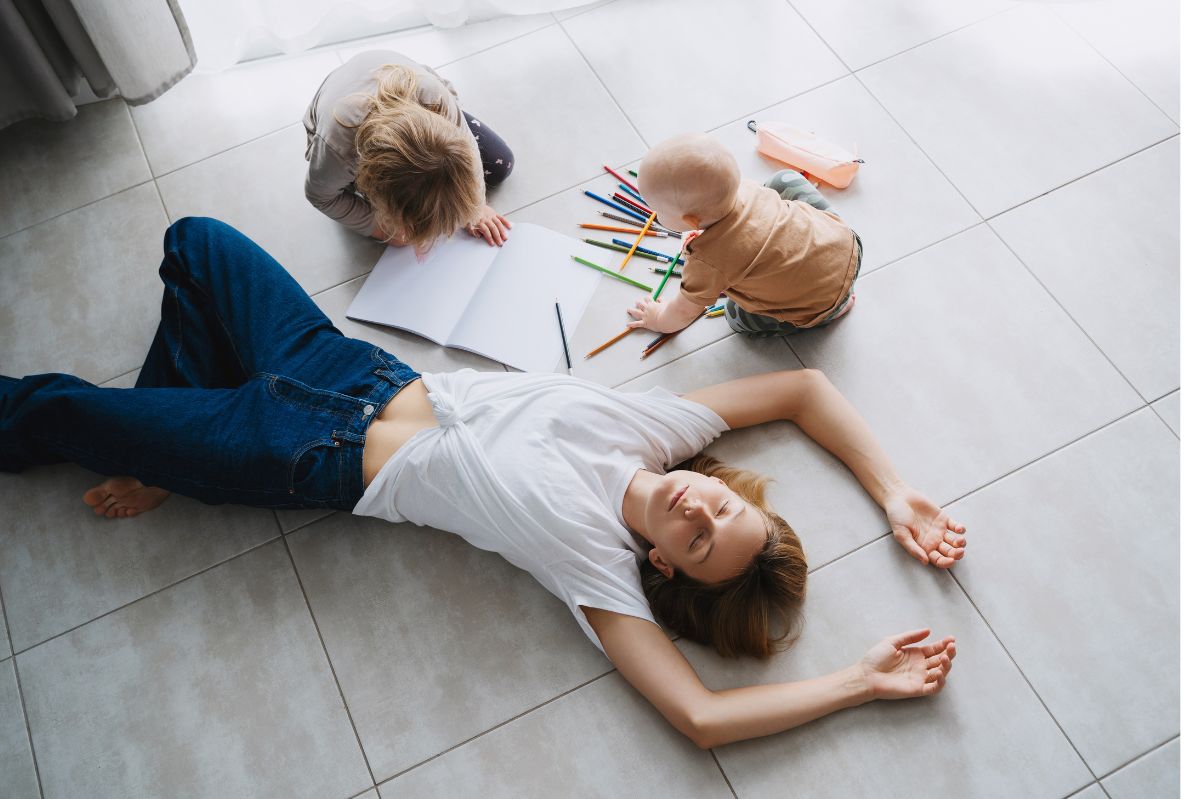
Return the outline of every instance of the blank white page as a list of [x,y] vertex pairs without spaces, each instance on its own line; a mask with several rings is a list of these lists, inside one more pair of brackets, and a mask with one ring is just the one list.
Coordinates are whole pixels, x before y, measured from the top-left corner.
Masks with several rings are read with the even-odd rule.
[[430,339],[444,346],[450,343],[451,334],[488,272],[498,249],[459,230],[455,235],[441,240],[435,245],[424,260],[419,262],[412,247],[388,247],[369,276],[346,312],[347,317],[361,321],[372,322],[408,330]]
[[[537,372],[554,370],[563,352],[555,309],[555,300],[561,305],[568,341],[580,320],[601,274],[571,260],[571,254],[588,258],[588,244],[537,225],[516,222],[488,273],[449,339],[449,345],[473,351],[524,371]],[[582,356],[573,352],[572,359]]]

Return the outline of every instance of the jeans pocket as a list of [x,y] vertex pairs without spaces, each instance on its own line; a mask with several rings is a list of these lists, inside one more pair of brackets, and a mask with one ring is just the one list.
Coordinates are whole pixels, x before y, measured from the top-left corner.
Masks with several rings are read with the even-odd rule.
[[292,456],[288,476],[288,493],[307,504],[326,504],[340,501],[342,497],[342,477],[343,444],[338,439],[331,437],[310,441],[297,448]]

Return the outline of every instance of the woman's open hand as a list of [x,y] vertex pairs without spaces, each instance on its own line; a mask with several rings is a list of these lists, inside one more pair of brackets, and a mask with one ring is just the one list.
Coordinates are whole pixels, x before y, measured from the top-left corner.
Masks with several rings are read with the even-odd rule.
[[939,641],[918,646],[913,645],[929,636],[930,629],[920,629],[885,638],[874,646],[864,655],[859,664],[871,697],[881,699],[899,699],[933,695],[942,689],[956,653],[954,636],[947,636]]
[[949,568],[964,556],[966,543],[964,526],[952,520],[946,512],[919,492],[907,487],[903,488],[890,494],[883,505],[894,536],[900,545],[914,557],[923,563],[928,563],[940,568]]
[[511,229],[512,225],[506,218],[499,214],[488,205],[484,205],[476,219],[465,228],[473,235],[478,238],[482,237],[489,245],[502,246],[507,239],[506,229]]

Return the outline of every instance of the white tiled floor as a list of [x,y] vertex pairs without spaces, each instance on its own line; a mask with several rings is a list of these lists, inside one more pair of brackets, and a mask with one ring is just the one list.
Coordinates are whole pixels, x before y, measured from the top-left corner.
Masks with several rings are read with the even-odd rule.
[[[826,194],[863,237],[866,253],[856,309],[834,327],[781,340],[749,341],[706,319],[643,362],[636,336],[583,365],[581,377],[635,390],[660,383],[683,391],[722,378],[803,365],[822,368],[869,419],[904,474],[969,525],[968,558],[949,574],[919,568],[891,543],[883,518],[843,467],[786,423],[724,436],[713,452],[776,476],[770,496],[804,538],[813,570],[800,643],[766,664],[725,661],[690,643],[681,647],[711,687],[802,678],[849,662],[881,635],[925,624],[958,635],[961,653],[946,691],[932,700],[868,705],[774,737],[698,752],[612,671],[556,600],[507,563],[441,533],[330,514],[208,507],[182,498],[135,522],[98,522],[77,499],[92,475],[68,465],[0,476],[0,597],[0,780],[5,797],[166,796],[408,797],[464,795],[1126,797],[1178,795],[1178,565],[1179,356],[1179,182],[1177,1],[751,0],[745,3],[615,0],[582,9],[367,40],[188,79],[148,106],[95,103],[68,124],[25,123],[0,132],[0,373],[66,371],[115,387],[132,385],[158,315],[160,238],[168,222],[193,213],[223,217],[273,252],[339,326],[429,370],[500,365],[342,315],[381,249],[339,228],[304,202],[301,114],[324,73],[360,49],[391,47],[441,69],[474,112],[514,145],[518,169],[491,201],[507,214],[573,234],[596,210],[579,189],[612,184],[599,165],[634,166],[650,144],[680,129],[710,129],[732,149],[746,176],[760,181],[780,166],[755,155],[747,118],[795,120],[860,151],[866,163],[852,187]],[[612,335],[637,291],[603,281],[573,339],[577,351]]]

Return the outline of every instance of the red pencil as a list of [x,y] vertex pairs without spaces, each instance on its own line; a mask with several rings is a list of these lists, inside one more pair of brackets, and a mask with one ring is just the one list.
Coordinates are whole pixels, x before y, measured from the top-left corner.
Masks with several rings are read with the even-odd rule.
[[613,197],[615,200],[632,205],[635,209],[639,209],[648,214],[650,213],[650,209],[630,198],[618,192],[614,192]]
[[627,178],[622,176],[607,165],[602,165],[604,170],[621,182],[627,185],[640,195],[641,194],[640,190],[632,181]]

